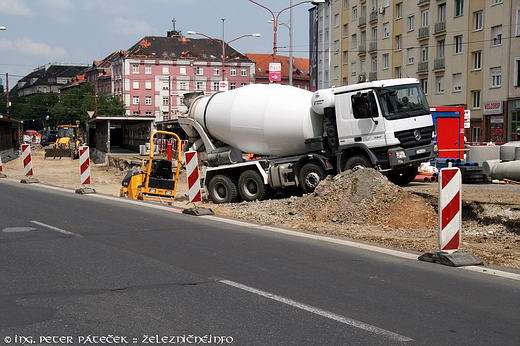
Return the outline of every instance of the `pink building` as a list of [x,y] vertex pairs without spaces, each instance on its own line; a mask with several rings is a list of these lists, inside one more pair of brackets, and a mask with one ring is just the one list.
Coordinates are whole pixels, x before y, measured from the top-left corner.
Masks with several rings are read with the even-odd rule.
[[128,50],[125,54],[113,60],[111,65],[112,89],[114,95],[119,95],[124,101],[127,116],[155,116],[156,120],[167,120],[175,117],[178,112],[187,110],[182,101],[185,93],[196,91],[203,91],[206,95],[218,91],[218,85],[222,78],[222,72],[231,89],[246,85],[254,81],[255,65],[251,60],[231,47],[226,45],[226,62],[223,73],[221,64],[222,46],[218,41],[207,39],[194,39],[185,37],[174,31],[168,33],[167,37],[148,36],[142,39]]

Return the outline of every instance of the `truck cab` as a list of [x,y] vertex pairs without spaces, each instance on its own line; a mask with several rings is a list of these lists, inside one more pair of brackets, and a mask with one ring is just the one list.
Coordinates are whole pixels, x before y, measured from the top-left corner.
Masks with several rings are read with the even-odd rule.
[[402,185],[415,173],[416,168],[421,162],[428,161],[433,155],[432,135],[434,130],[431,116],[426,98],[416,79],[406,78],[369,82],[317,91],[313,97],[313,109],[316,113],[324,115],[325,119],[324,126],[329,148],[340,154],[338,167],[349,169],[353,167],[345,167],[348,160],[344,154],[345,151],[360,150],[370,159],[372,165],[377,167]]

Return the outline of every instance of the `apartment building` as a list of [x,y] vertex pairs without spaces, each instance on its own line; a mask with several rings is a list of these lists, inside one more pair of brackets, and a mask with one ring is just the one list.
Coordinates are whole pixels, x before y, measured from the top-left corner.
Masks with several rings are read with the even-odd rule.
[[[467,130],[466,137],[473,142],[494,141],[499,142],[519,138],[520,127],[520,0],[329,0],[328,5],[333,19],[328,19],[331,29],[332,53],[328,69],[333,72],[339,66],[341,85],[388,78],[414,77],[419,78],[431,106],[452,105],[462,105],[471,110],[471,129]],[[336,39],[338,32],[340,37],[339,65],[336,59]],[[328,85],[337,85],[335,73],[330,73]],[[340,13],[341,22],[339,26],[334,25],[336,13]],[[316,63],[320,71],[321,60]]]

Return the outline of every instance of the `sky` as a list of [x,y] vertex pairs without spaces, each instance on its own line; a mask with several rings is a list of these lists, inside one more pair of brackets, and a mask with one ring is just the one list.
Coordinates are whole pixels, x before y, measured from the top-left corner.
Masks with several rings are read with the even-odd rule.
[[[91,64],[94,59],[101,59],[116,50],[127,49],[144,36],[164,36],[172,27],[172,18],[176,19],[177,29],[183,31],[198,31],[217,38],[221,37],[221,17],[226,19],[226,40],[232,39],[243,34],[259,33],[263,36],[259,38],[245,38],[233,43],[232,46],[242,52],[267,53],[272,52],[272,26],[267,22],[271,17],[270,13],[246,0],[0,0],[0,26],[7,26],[7,31],[0,31],[0,76],[5,83],[5,72],[10,74],[9,82],[14,84],[21,75],[25,75],[37,67],[50,62],[59,62]],[[308,10],[311,4],[303,4],[294,8],[293,16],[294,46],[295,56],[308,56]],[[255,0],[276,12],[288,6],[290,0]],[[283,50],[289,50],[288,29],[283,26],[279,28],[278,44],[281,55]],[[289,23],[288,10],[279,16],[282,21]]]

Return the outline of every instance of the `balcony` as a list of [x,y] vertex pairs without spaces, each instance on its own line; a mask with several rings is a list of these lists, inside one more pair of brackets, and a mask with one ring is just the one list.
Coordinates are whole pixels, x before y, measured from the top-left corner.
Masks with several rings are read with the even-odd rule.
[[362,16],[360,17],[359,18],[358,23],[358,27],[360,28],[364,26],[366,26],[367,21],[366,16]]
[[436,58],[434,61],[434,71],[440,71],[445,69],[445,58],[443,57],[441,58]]
[[369,22],[372,24],[373,24],[377,23],[378,19],[378,14],[377,10],[374,10],[370,12],[369,18]]
[[446,32],[446,21],[443,21],[435,23],[434,30],[434,35],[438,35],[445,34]]
[[428,61],[423,61],[425,62],[419,62],[418,65],[418,69],[417,73],[419,74],[428,73]]
[[365,55],[366,53],[366,43],[362,42],[364,43],[360,43],[358,47],[358,55]]
[[424,26],[426,27],[421,27],[419,28],[418,37],[419,40],[428,39],[430,35],[430,33],[429,26]]
[[368,52],[371,53],[377,53],[377,41],[371,41],[370,43],[369,41],[369,45]]
[[417,0],[417,4],[418,6],[422,6],[429,5],[430,1],[431,0]]
[[377,79],[377,72],[369,72],[368,79],[369,77],[369,81],[376,81]]

